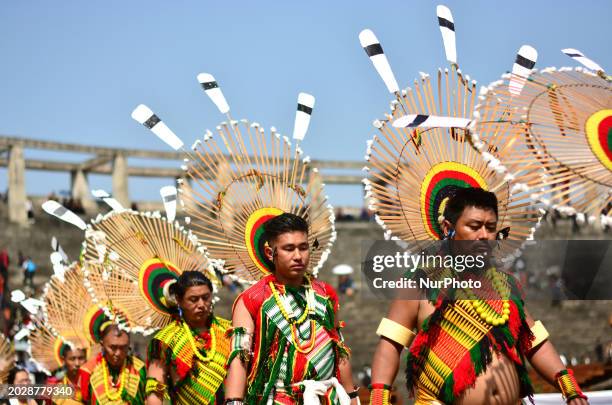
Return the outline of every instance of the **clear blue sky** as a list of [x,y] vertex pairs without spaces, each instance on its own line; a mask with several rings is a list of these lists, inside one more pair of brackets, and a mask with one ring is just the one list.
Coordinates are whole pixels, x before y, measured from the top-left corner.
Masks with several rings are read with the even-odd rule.
[[[390,97],[359,44],[357,34],[364,28],[372,28],[382,43],[402,88],[410,84],[420,71],[429,72],[447,66],[435,14],[436,1],[348,1],[254,2],[156,1],[12,1],[0,4],[0,134],[97,145],[165,150],[165,146],[130,118],[130,112],[139,102],[151,106],[188,144],[223,119],[198,86],[195,77],[202,70],[214,74],[222,86],[235,118],[248,118],[291,135],[297,92],[304,91],[314,94],[317,100],[310,131],[302,147],[315,159],[363,160],[366,140],[375,132],[370,122],[387,110]],[[453,11],[457,35],[458,59],[463,71],[482,84],[488,84],[510,68],[516,51],[524,43],[530,44],[539,50],[538,67],[574,65],[559,49],[567,47],[578,48],[603,66],[612,69],[608,28],[612,7],[611,1],[451,1],[442,2]],[[27,188],[29,193],[42,194],[68,188],[69,175],[27,172]],[[130,180],[130,197],[137,199],[159,199],[158,189],[169,180]],[[333,204],[361,205],[360,187],[330,187],[329,194]],[[92,175],[91,186],[110,189],[110,177]],[[75,155],[47,154],[46,158],[75,160]],[[0,190],[6,187],[6,169],[0,169]],[[42,157],[38,152],[28,152],[27,157]]]

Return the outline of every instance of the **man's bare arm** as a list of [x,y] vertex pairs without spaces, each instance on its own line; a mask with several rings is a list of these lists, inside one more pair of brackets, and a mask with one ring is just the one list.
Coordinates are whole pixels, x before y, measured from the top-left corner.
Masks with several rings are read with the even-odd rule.
[[[228,373],[225,380],[225,398],[244,398],[245,396],[247,380],[247,365],[243,363],[239,356],[234,358],[229,366]],[[241,327],[252,333],[254,330],[254,322],[251,316],[241,298],[239,298],[235,305],[232,317],[232,325],[234,328]]]
[[[400,344],[386,337],[381,337],[375,351],[372,366],[372,383],[380,383],[389,385],[393,384],[398,371],[401,353],[404,347]],[[415,327],[418,319],[419,300],[394,300],[391,305],[388,313],[387,318],[411,330]]]
[[[158,360],[151,360],[148,367],[147,372],[147,377],[152,378],[163,384],[166,384],[165,377],[165,371],[160,361]],[[152,393],[146,397],[146,405],[163,405],[163,396],[153,393]]]
[[[343,387],[347,393],[352,392],[355,386],[353,382],[351,366],[349,358],[342,358],[339,362],[340,383]],[[356,404],[356,398],[351,402]]]
[[[558,389],[559,388],[555,377],[558,373],[566,368],[563,364],[558,353],[552,343],[547,338],[545,341],[534,348],[528,354],[528,358],[531,364],[541,377],[543,378]],[[580,398],[576,398],[568,403],[572,405],[578,405],[589,404],[586,400]],[[535,324],[534,320],[525,308],[526,320],[530,328]]]

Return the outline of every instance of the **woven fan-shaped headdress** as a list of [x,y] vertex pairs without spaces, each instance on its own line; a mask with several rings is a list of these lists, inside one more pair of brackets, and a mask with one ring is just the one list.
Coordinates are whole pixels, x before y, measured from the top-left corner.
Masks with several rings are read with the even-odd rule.
[[[434,84],[428,75],[422,74],[421,81],[416,81],[413,89],[399,90],[397,83],[379,41],[370,30],[361,31],[360,41],[388,88],[397,97],[392,103],[391,113],[373,123],[380,132],[369,141],[366,158],[369,162],[368,175],[364,182],[366,186],[366,196],[380,223],[386,231],[386,237],[402,239],[420,249],[427,245],[424,241],[442,239],[441,221],[446,204],[458,188],[475,187],[494,192],[499,200],[499,229],[511,228],[509,240],[504,249],[508,252],[519,247],[524,240],[533,236],[534,228],[538,221],[538,211],[526,209],[529,202],[527,191],[537,179],[537,170],[530,168],[512,176],[503,173],[497,158],[484,161],[470,141],[470,121],[476,97],[476,83],[463,76],[457,68],[454,34],[454,23],[449,9],[439,5],[438,16],[448,59],[453,69],[453,74],[439,70]],[[489,145],[490,150],[500,156],[507,152],[495,145]]]
[[86,287],[99,310],[128,331],[150,333],[167,325],[177,312],[176,305],[169,291],[169,287],[184,271],[191,270],[201,271],[212,281],[214,295],[220,283],[204,248],[198,241],[197,237],[174,222],[177,192],[174,187],[164,187],[161,191],[167,217],[162,217],[161,213],[139,212],[125,209],[102,190],[93,191],[94,195],[108,203],[114,210],[87,224],[74,213],[54,201],[48,201],[43,204],[45,211],[86,231],[81,255]]
[[15,362],[15,354],[14,349],[9,339],[4,335],[0,333],[0,383],[5,384],[7,383],[8,375],[10,371],[14,366]]
[[[64,352],[67,348],[78,347],[86,350],[90,349],[90,345],[83,347],[79,347],[63,336],[58,335],[53,332],[42,322],[36,322],[36,323],[29,335],[30,349],[32,358],[42,369],[45,373],[50,374],[55,370],[63,366],[63,358]],[[74,335],[69,337],[78,341],[78,337]]]
[[88,291],[83,269],[76,262],[67,268],[63,276],[63,280],[56,276],[52,276],[50,281],[45,285],[43,295],[43,318],[50,331],[64,341],[68,341],[75,346],[88,350],[99,341],[102,329],[110,322],[128,323],[127,318],[118,307],[114,307],[115,315],[111,317],[107,316],[101,307],[106,303],[93,300]]
[[[53,266],[54,274],[49,282],[45,285],[41,303],[42,311],[37,311],[32,317],[32,323],[18,333],[24,333],[29,336],[30,350],[33,360],[37,362],[43,371],[49,374],[63,365],[63,352],[68,348],[77,348],[85,350],[88,356],[92,354],[92,347],[100,328],[101,322],[94,320],[93,326],[88,325],[91,318],[87,318],[86,314],[97,309],[97,305],[87,296],[80,266],[77,262],[70,263],[68,258],[54,236],[51,243],[53,250],[50,257]],[[101,318],[104,323],[108,318]]]
[[612,84],[599,66],[576,50],[567,49],[563,51],[598,73],[580,68],[548,68],[518,77],[519,87],[510,85],[518,80],[515,74],[507,75],[484,90],[476,116],[475,139],[487,143],[513,143],[515,149],[502,161],[504,165],[519,165],[530,159],[544,166],[545,174],[542,179],[542,190],[532,194],[535,199],[553,207],[564,213],[577,214],[580,222],[588,215],[592,219],[601,214],[609,218],[612,202]]
[[[228,121],[221,123],[216,129],[216,135],[209,131],[192,145],[192,151],[185,151],[186,156],[184,168],[190,180],[181,184],[182,201],[193,230],[214,258],[224,260],[224,269],[241,281],[254,282],[271,271],[271,265],[264,255],[263,225],[268,220],[283,213],[288,212],[304,217],[309,225],[309,238],[311,253],[309,272],[316,275],[326,259],[335,238],[333,212],[324,195],[320,173],[310,165],[310,158],[302,156],[302,152],[298,145],[293,149],[289,139],[280,135],[273,127],[268,135],[259,124],[244,120],[234,121],[229,115],[229,107],[215,79],[209,74],[201,73],[198,77],[199,82],[220,111],[228,116]],[[183,149],[183,142],[147,107],[142,105],[134,110],[132,117],[147,127],[174,149]],[[305,93],[299,94],[293,137],[297,145],[303,139],[307,131],[315,98]]]
[[199,244],[195,235],[156,213],[147,213],[126,210],[119,212],[112,212],[92,222],[89,227],[84,244],[84,257],[89,291],[98,299],[105,296],[112,305],[104,308],[119,308],[124,312],[132,325],[126,325],[126,329],[148,333],[167,325],[176,313],[176,304],[169,292],[169,288],[185,270],[195,270],[203,272],[213,283],[214,293],[216,293],[219,282],[204,247]]

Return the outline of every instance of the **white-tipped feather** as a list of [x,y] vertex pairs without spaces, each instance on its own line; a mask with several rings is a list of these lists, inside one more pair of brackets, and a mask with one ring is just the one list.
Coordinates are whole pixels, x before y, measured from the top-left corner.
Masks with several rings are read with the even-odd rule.
[[213,102],[222,114],[226,114],[231,110],[224,96],[222,91],[214,77],[208,73],[200,73],[197,77],[198,82],[200,83],[208,96]]
[[391,124],[397,128],[415,127],[428,128],[464,128],[468,126],[470,122],[470,120],[466,118],[451,117],[433,116],[411,114],[400,117]]
[[52,200],[47,200],[42,205],[43,210],[49,214],[56,217],[77,227],[82,230],[86,230],[86,223],[79,217],[71,211],[66,208],[57,202]]
[[132,118],[149,129],[163,141],[176,151],[183,147],[184,143],[150,108],[143,104],[141,104],[134,109],[131,115]]
[[92,195],[97,198],[101,199],[115,211],[119,212],[124,210],[124,207],[115,199],[111,197],[109,193],[104,190],[103,190],[97,189],[99,190],[92,190]]
[[399,86],[388,61],[377,38],[371,30],[365,29],[359,33],[359,39],[362,46],[368,55],[378,73],[383,80],[389,92],[394,93],[399,91]]
[[50,260],[53,265],[60,264],[62,263],[63,259],[60,253],[58,252],[52,252],[50,255]]
[[603,68],[598,64],[589,58],[588,58],[580,51],[575,49],[569,48],[565,48],[567,49],[562,49],[562,52],[583,65],[587,68],[596,72],[603,71]]
[[442,34],[446,58],[451,64],[457,64],[456,41],[456,36],[454,26],[454,21],[450,9],[443,5],[437,5],[437,15],[441,33]]
[[176,215],[177,189],[173,186],[165,186],[160,189],[160,192],[166,213],[166,217],[170,222],[174,220]]
[[65,280],[64,276],[65,274],[65,267],[61,264],[57,264],[53,266],[54,275],[62,282],[66,281]]
[[525,83],[531,72],[537,60],[538,53],[537,53],[536,49],[528,45],[522,45],[518,52],[512,70],[512,75],[508,87],[511,94],[517,97],[521,93]]
[[14,340],[17,341],[19,341],[26,337],[30,335],[30,330],[27,328],[23,328],[17,332],[14,336]]
[[299,93],[298,98],[298,103],[297,110],[295,118],[293,134],[293,139],[299,141],[303,140],[307,132],[309,125],[311,117],[312,109],[314,108],[315,100],[314,96],[306,93]]
[[38,308],[42,307],[44,305],[43,302],[37,299],[32,298],[28,298],[20,302],[20,303],[30,314],[34,315],[38,312]]
[[18,290],[15,290],[11,291],[11,301],[17,303],[21,302],[21,301],[25,300],[26,297],[22,290],[16,289]]

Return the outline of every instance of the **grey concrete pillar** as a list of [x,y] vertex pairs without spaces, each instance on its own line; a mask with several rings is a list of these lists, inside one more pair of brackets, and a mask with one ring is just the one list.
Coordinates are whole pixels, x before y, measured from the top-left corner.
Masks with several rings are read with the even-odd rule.
[[97,207],[91,195],[87,178],[86,174],[82,170],[78,170],[71,173],[71,195],[73,199],[80,201],[83,208],[87,214],[93,214],[97,211]]
[[198,198],[193,194],[193,183],[188,175],[184,175],[176,180],[175,185],[179,191],[179,201],[182,201],[182,203],[177,204],[177,211],[183,214],[188,216],[198,209],[196,202],[195,203],[194,198]]
[[28,224],[26,208],[25,172],[25,162],[23,154],[23,147],[18,145],[14,145],[9,148],[8,169],[8,201],[9,221],[24,225]]
[[116,154],[113,160],[112,175],[112,189],[113,197],[119,201],[124,207],[130,207],[128,188],[128,170],[127,157],[122,154]]

